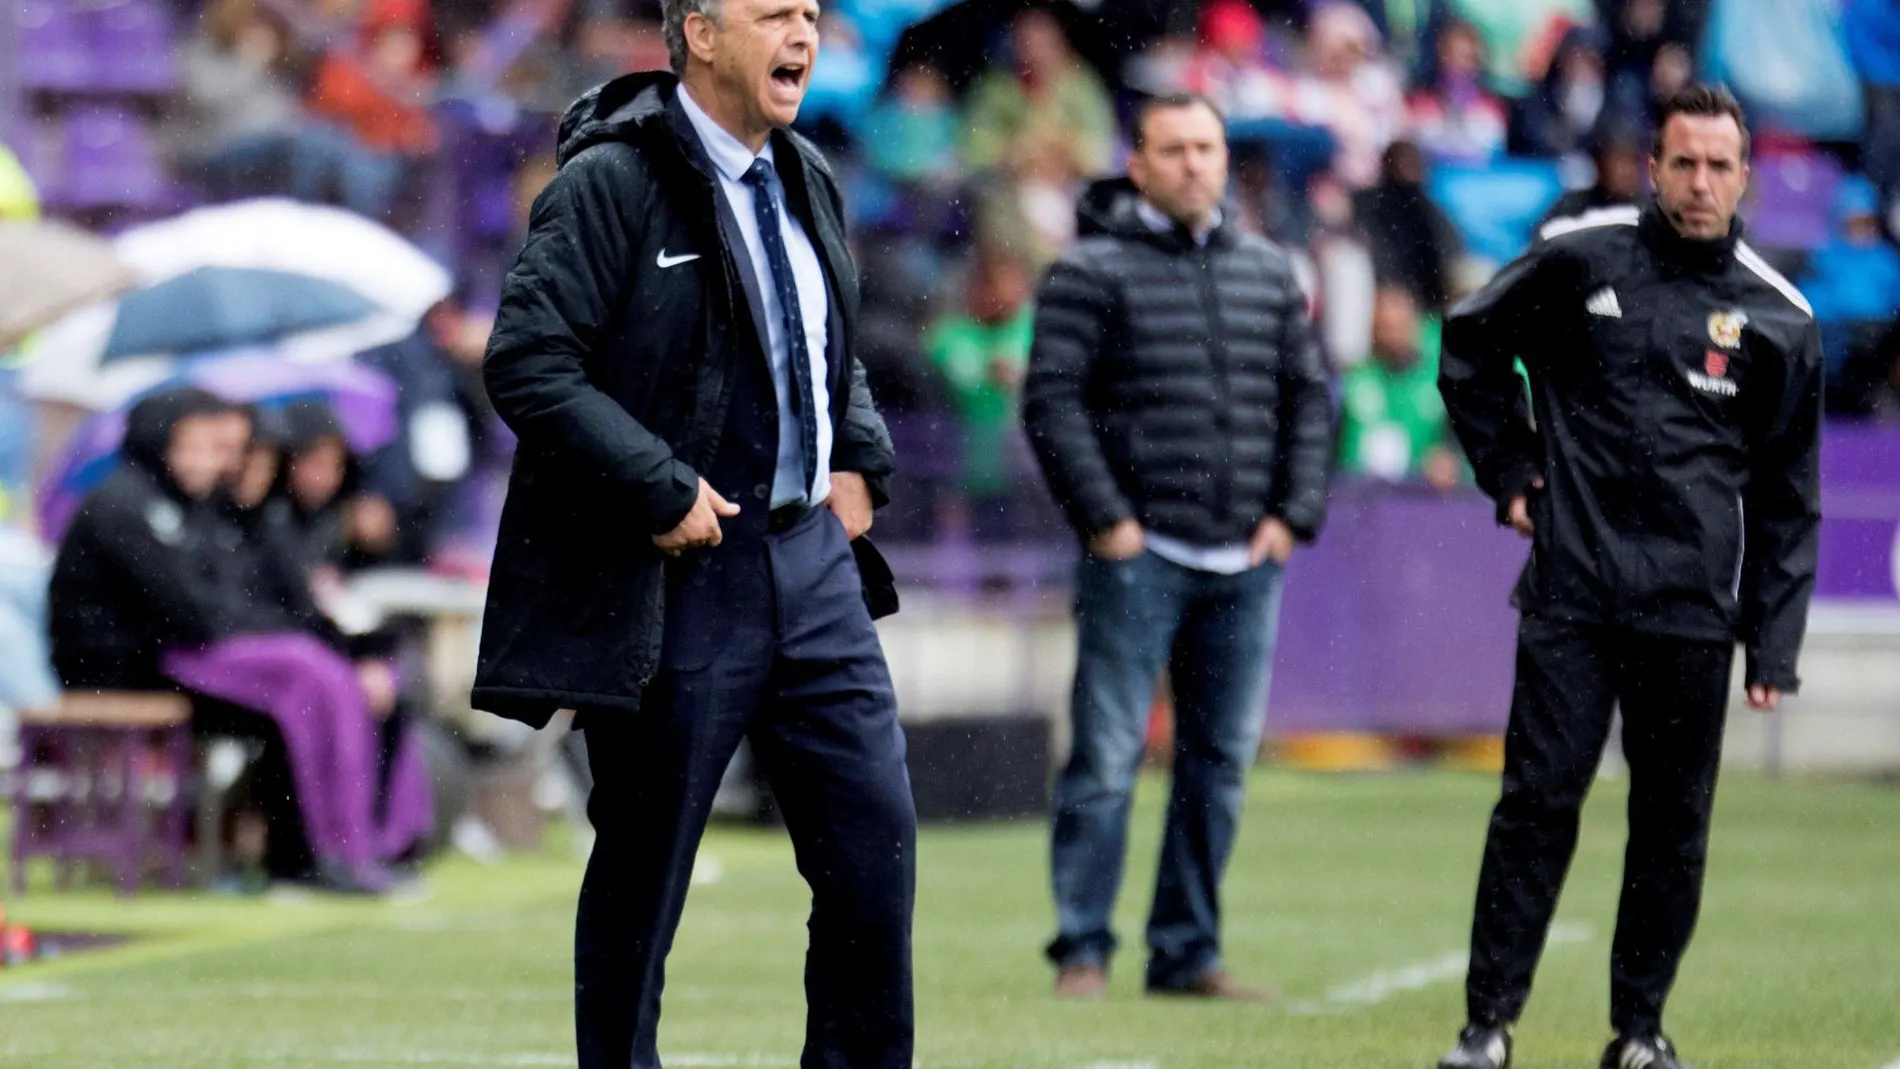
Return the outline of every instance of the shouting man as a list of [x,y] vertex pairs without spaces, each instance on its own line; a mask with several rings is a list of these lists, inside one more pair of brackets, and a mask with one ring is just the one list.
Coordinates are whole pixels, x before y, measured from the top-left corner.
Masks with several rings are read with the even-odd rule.
[[745,738],[773,788],[812,892],[805,1066],[894,1069],[910,1065],[913,1037],[910,943],[916,826],[891,683],[872,618],[896,607],[888,570],[863,538],[894,461],[854,352],[857,290],[836,179],[814,147],[789,132],[818,58],[818,6],[811,0],[664,0],[664,30],[674,73],[631,74],[583,96],[561,123],[560,171],[533,209],[529,238],[509,279],[484,365],[494,406],[521,440],[491,579],[474,704],[537,725],[559,708],[575,709],[596,784],[588,808],[597,836],[581,892],[576,943],[576,1016],[582,1069],[655,1069],[664,968],[721,771]]

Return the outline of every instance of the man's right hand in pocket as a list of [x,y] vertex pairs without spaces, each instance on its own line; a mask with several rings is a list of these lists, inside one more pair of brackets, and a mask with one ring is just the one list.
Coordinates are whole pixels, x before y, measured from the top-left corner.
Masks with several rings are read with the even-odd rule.
[[[1512,499],[1507,510],[1508,524],[1521,535],[1528,538],[1534,535],[1534,522],[1530,513],[1530,494],[1520,494]],[[1543,490],[1544,483],[1541,478],[1533,481],[1531,488],[1532,493]]]
[[1124,519],[1090,539],[1088,549],[1091,554],[1104,559],[1115,561],[1129,560],[1140,555],[1145,547],[1145,533],[1136,519],[1130,517]]
[[694,506],[675,528],[664,534],[653,536],[654,544],[669,555],[677,556],[687,549],[718,546],[723,539],[719,518],[730,518],[739,515],[740,506],[728,502],[701,477],[699,481],[699,493]]

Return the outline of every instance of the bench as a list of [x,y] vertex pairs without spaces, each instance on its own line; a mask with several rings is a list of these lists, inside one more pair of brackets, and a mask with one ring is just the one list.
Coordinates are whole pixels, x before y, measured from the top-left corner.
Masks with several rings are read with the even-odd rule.
[[187,876],[187,784],[193,765],[190,701],[178,694],[99,691],[67,693],[51,708],[21,712],[19,728],[21,761],[14,777],[14,839],[12,847],[12,887],[17,894],[25,892],[27,864],[40,856],[54,860],[58,887],[67,889],[81,863],[99,863],[113,871],[119,893],[129,895],[138,890],[150,863],[157,862],[169,886],[183,887]]

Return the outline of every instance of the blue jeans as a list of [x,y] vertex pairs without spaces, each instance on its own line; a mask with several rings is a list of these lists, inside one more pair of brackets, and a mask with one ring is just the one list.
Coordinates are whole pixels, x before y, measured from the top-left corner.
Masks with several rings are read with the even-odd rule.
[[1052,868],[1059,932],[1047,954],[1060,965],[1106,964],[1117,945],[1110,924],[1124,866],[1127,818],[1153,696],[1164,664],[1172,671],[1176,720],[1172,791],[1147,939],[1151,951],[1146,983],[1151,990],[1185,987],[1219,966],[1219,884],[1235,838],[1248,772],[1256,756],[1264,719],[1281,585],[1281,569],[1272,562],[1234,576],[1193,571],[1148,553],[1120,563],[1086,555],[1079,569],[1077,605],[1079,653],[1072,703],[1072,751],[1055,787]]

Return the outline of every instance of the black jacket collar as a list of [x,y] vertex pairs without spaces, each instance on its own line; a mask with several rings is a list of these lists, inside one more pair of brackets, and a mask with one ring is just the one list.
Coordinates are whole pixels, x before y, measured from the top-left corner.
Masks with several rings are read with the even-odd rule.
[[[715,174],[694,130],[678,102],[679,78],[666,70],[627,74],[589,90],[570,106],[561,121],[557,138],[557,163],[563,164],[589,147],[606,141],[626,141],[640,144],[671,143],[709,182]],[[799,171],[814,171],[830,179],[831,169],[814,145],[795,133],[782,129],[773,132],[776,164],[788,188],[807,177]]]
[[1638,222],[1639,234],[1661,264],[1679,271],[1701,274],[1718,274],[1726,270],[1733,261],[1736,248],[1742,237],[1744,226],[1739,216],[1734,220],[1727,235],[1711,240],[1696,240],[1683,237],[1664,216],[1659,206],[1652,200],[1643,207]]
[[[1104,235],[1156,245],[1172,253],[1191,252],[1199,246],[1187,227],[1179,226],[1168,232],[1159,232],[1151,228],[1136,209],[1141,195],[1127,176],[1096,181],[1085,190],[1077,205],[1077,237]],[[1208,235],[1207,247],[1214,249],[1231,245],[1235,232],[1235,212],[1231,204],[1223,204],[1220,221]]]

